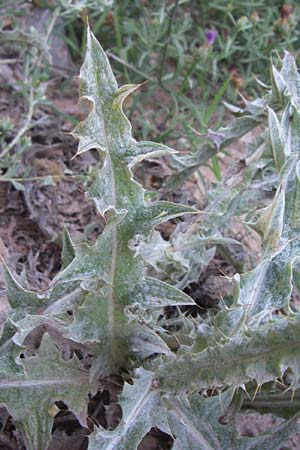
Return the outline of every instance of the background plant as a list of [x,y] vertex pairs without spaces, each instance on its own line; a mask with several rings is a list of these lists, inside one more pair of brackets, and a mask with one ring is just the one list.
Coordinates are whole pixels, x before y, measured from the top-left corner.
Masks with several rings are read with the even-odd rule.
[[[2,44],[2,62],[4,69],[3,79],[9,82],[4,87],[9,87],[14,101],[22,105],[23,113],[18,124],[14,123],[16,118],[4,115],[1,119],[1,141],[0,156],[1,182],[11,181],[16,189],[25,189],[21,183],[27,180],[32,181],[41,179],[45,184],[50,184],[60,179],[61,175],[53,174],[43,177],[36,177],[32,176],[30,167],[24,162],[24,154],[32,145],[30,130],[39,127],[48,120],[49,110],[53,113],[57,112],[48,95],[49,86],[54,83],[55,77],[62,77],[64,82],[70,78],[63,61],[58,61],[60,65],[54,66],[58,59],[55,55],[59,51],[63,53],[65,49],[56,49],[63,34],[65,21],[74,20],[88,9],[92,10],[97,8],[100,13],[112,5],[112,1],[72,2],[57,2],[51,9],[47,9],[47,2],[37,5],[41,8],[31,8],[28,2],[21,1],[9,2],[1,6],[0,12],[1,22],[0,40]],[[17,79],[14,79],[13,72],[10,68],[10,64],[19,64]],[[13,54],[15,58],[5,58],[9,54]],[[18,72],[23,73],[21,78]]]
[[[220,124],[224,117],[224,110],[220,105],[221,96],[231,102],[237,100],[237,89],[242,91],[245,96],[254,95],[257,87],[252,73],[264,81],[268,79],[267,62],[271,52],[286,49],[296,53],[299,39],[297,28],[298,8],[296,3],[284,4],[280,1],[267,4],[263,2],[210,2],[209,6],[196,1],[156,2],[104,2],[100,0],[80,2],[37,2],[38,8],[47,8],[57,15],[63,24],[63,31],[55,28],[54,34],[59,34],[66,42],[74,59],[81,60],[85,50],[84,25],[85,16],[89,15],[95,34],[104,44],[113,63],[117,78],[123,83],[148,81],[141,91],[141,100],[138,104],[134,98],[128,110],[130,119],[136,123],[139,136],[143,138],[163,142],[167,139],[180,150],[197,153],[202,141],[191,131],[190,126],[204,133],[211,122]],[[30,69],[23,88],[24,102],[31,102],[30,88],[34,96],[35,107],[44,102],[47,83],[52,79],[45,64],[34,71]],[[208,164],[218,180],[222,177],[220,157],[213,157],[210,164],[211,153],[202,158],[202,164]],[[2,7],[4,18],[14,13],[15,8],[9,4]],[[17,4],[20,15],[26,14],[28,4],[22,1]],[[9,146],[13,144],[21,128],[8,135]],[[41,58],[49,64],[47,45],[43,45]],[[32,41],[26,52],[32,60],[32,53],[36,40]],[[25,128],[33,129],[34,122],[25,119]],[[26,108],[30,119],[32,109],[29,103]],[[7,178],[14,176],[6,174]]]
[[[280,2],[274,4],[265,12],[265,3],[229,2],[217,2],[203,5],[198,2],[188,2],[181,1],[168,4],[157,2],[146,3],[146,8],[138,2],[121,3],[115,2],[113,13],[116,44],[108,54],[119,64],[115,64],[117,72],[123,68],[120,74],[122,80],[126,82],[130,70],[131,80],[139,82],[141,73],[135,74],[132,66],[144,74],[142,79],[148,79],[149,83],[144,89],[144,97],[150,111],[141,111],[134,101],[129,113],[138,110],[140,114],[133,115],[142,119],[137,123],[141,129],[143,138],[151,137],[161,141],[171,136],[179,140],[178,145],[179,149],[196,151],[199,141],[189,128],[190,125],[203,133],[211,119],[220,124],[223,118],[224,110],[215,108],[222,96],[232,101],[237,99],[236,89],[242,90],[247,95],[253,95],[254,78],[253,73],[262,80],[267,80],[268,76],[266,63],[272,51],[281,49],[296,50],[298,37],[296,29],[297,17],[297,5],[290,4],[288,8]],[[104,27],[105,34],[96,34],[107,47],[111,46],[112,32]],[[221,175],[218,160],[213,158],[212,170],[218,180]],[[209,32],[217,31],[214,40],[209,38]],[[152,99],[164,98],[163,106],[159,106],[160,102]],[[141,17],[139,25],[132,17]]]

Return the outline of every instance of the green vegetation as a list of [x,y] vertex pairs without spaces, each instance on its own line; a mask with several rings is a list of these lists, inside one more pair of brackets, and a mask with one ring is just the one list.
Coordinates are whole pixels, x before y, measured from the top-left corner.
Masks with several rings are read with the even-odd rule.
[[[0,34],[4,56],[10,50],[18,69],[24,69],[24,78],[3,81],[1,93],[7,105],[21,104],[20,120],[0,113],[0,181],[21,197],[32,218],[32,186],[43,194],[52,187],[58,200],[69,182],[87,193],[79,208],[92,202],[95,219],[73,240],[68,225],[74,223],[74,210],[66,227],[51,230],[51,237],[61,249],[61,261],[43,289],[2,257],[6,299],[2,301],[0,355],[0,402],[8,415],[0,435],[13,448],[32,450],[56,450],[61,444],[81,450],[147,450],[149,436],[155,436],[157,447],[176,450],[259,449],[283,449],[292,433],[299,432],[300,334],[299,330],[300,192],[300,77],[294,54],[299,40],[297,6],[273,3],[265,16],[265,2],[214,2],[205,7],[200,1],[148,2],[36,2],[35,8],[18,1],[2,6],[3,25]],[[72,160],[48,174],[34,172],[44,138],[40,129],[52,117],[73,125],[72,137],[80,142]],[[75,62],[84,59],[80,72],[80,100],[84,109],[74,117],[57,109],[55,96],[49,87],[56,76],[60,78],[55,87],[65,97],[71,82],[65,66],[60,77],[53,63],[53,36],[57,35]],[[247,437],[237,430],[237,418],[251,410],[281,418],[269,428]],[[214,264],[223,283],[214,301],[205,303],[200,295]],[[47,27],[43,32],[22,22],[29,12],[42,10]],[[243,243],[234,227],[252,236],[257,250]],[[237,158],[230,153],[241,137],[244,145]],[[158,190],[150,177],[164,167]],[[8,421],[21,432],[18,442],[7,426]],[[52,157],[42,156],[44,163],[53,168]],[[42,229],[46,218],[34,218]],[[69,204],[75,191],[67,191]],[[30,271],[35,266],[30,252]],[[54,148],[58,135],[48,144]],[[71,165],[74,158],[84,166]],[[49,213],[57,220],[54,207]],[[7,101],[6,92],[14,93]],[[19,17],[13,14],[18,5]]]

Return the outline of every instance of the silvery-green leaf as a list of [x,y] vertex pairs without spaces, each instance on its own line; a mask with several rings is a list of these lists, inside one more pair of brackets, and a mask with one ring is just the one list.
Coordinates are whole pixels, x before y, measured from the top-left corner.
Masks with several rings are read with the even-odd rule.
[[5,320],[1,325],[1,331],[0,344],[0,348],[11,338],[13,337],[17,330],[17,326],[11,321],[9,320]]
[[[75,128],[73,132],[73,136],[79,139],[78,155],[79,154],[92,148],[97,148],[106,152],[108,148],[105,119],[105,110],[109,111],[107,105],[111,106],[113,94],[118,90],[118,86],[112,71],[107,57],[96,39],[91,32],[87,32],[87,50],[86,57],[80,72],[81,86],[80,85],[81,97],[87,99],[91,104],[91,111],[88,117]],[[123,115],[119,113],[118,120],[122,125],[122,129],[126,134],[127,138],[130,139],[130,127]],[[101,90],[101,96],[97,95]]]
[[5,263],[3,262],[4,271],[6,284],[6,288],[7,298],[12,310],[11,314],[13,315],[14,319],[19,319],[25,316],[26,312],[36,312],[40,310],[47,305],[49,299],[47,295],[42,294],[32,291],[26,289],[18,282]]
[[157,225],[162,222],[178,217],[185,214],[197,214],[200,212],[193,207],[189,207],[185,205],[170,202],[166,201],[158,201],[148,206],[149,219],[152,226],[153,227]]
[[106,211],[111,208],[115,208],[114,192],[108,180],[113,179],[113,170],[112,165],[110,159],[106,157],[101,168],[96,175],[96,178],[93,184],[90,188],[87,197],[93,199],[100,214],[104,215]]
[[206,136],[213,141],[219,150],[221,150],[224,148],[234,140],[240,138],[254,128],[259,125],[259,120],[254,116],[247,116],[239,117],[226,127],[220,127],[217,131],[209,130]]
[[75,256],[76,251],[70,235],[66,227],[64,227],[63,234],[63,244],[61,257],[62,259],[62,267],[66,267],[67,266],[71,263]]
[[281,170],[280,183],[272,203],[260,213],[260,217],[254,225],[262,236],[263,256],[260,264],[250,272],[235,276],[236,288],[236,304],[244,305],[248,324],[255,315],[265,314],[270,311],[288,306],[292,290],[293,265],[297,264],[300,248],[299,242],[300,230],[300,221],[298,212],[300,201],[300,183],[298,153],[291,151],[291,155]]
[[285,218],[283,232],[283,237],[287,240],[291,241],[291,246],[297,245],[299,240],[300,224],[300,220],[299,215],[297,212],[299,206],[300,190],[300,161],[296,161],[298,160],[298,154],[295,162],[285,174],[285,176],[282,182],[284,193],[285,191]]
[[286,82],[283,77],[282,75],[272,63],[271,65],[271,69],[270,76],[271,74],[272,94],[272,101],[278,108],[278,105],[283,106],[284,103],[283,96],[284,93],[287,88]]
[[57,317],[65,321],[68,315],[70,320],[69,312],[76,306],[81,303],[85,293],[81,288],[79,282],[71,282],[69,283],[57,284],[50,292],[50,303],[48,307],[43,311],[43,314],[52,316]]
[[[101,236],[97,240],[93,247],[85,243],[78,245],[75,251],[75,256],[71,263],[57,275],[53,282],[54,287],[57,282],[62,283],[66,283],[78,281],[83,281],[87,279],[103,279],[104,281],[108,281],[108,269],[105,263],[107,254],[111,253],[112,245],[111,237],[112,233],[112,229],[105,229]],[[100,253],[99,249],[103,250]]]
[[218,331],[220,331],[227,339],[237,334],[239,330],[245,322],[245,309],[238,306],[227,310],[223,310],[219,312],[216,316],[214,324]]
[[189,400],[187,396],[171,397],[166,400],[169,408],[168,416],[170,427],[175,438],[173,450],[264,450],[279,450],[289,437],[292,432],[298,430],[297,417],[285,423],[273,427],[262,434],[252,437],[245,437],[239,436],[232,425],[221,424],[219,420],[222,416],[226,414],[231,399],[232,393],[228,391],[223,394],[210,398],[203,398],[198,394],[194,394]]
[[300,107],[300,76],[296,64],[294,57],[288,52],[286,52],[282,62],[282,68],[280,73],[285,82],[287,86],[288,91],[291,97],[292,102],[298,110]]
[[134,239],[130,241],[129,245],[131,249],[135,254],[139,254],[142,258],[148,264],[155,269],[156,272],[161,272],[160,264],[164,258],[164,252],[168,250],[171,244],[167,241],[163,239],[161,235],[158,231],[154,230],[148,237],[145,241],[141,235],[136,235]]
[[155,378],[160,385],[162,390],[168,392],[182,392],[192,388],[197,389],[207,389],[225,386],[238,387],[254,379],[258,385],[274,380],[282,376],[286,369],[290,368],[297,381],[300,374],[300,361],[298,352],[300,337],[299,317],[289,321],[279,321],[271,326],[265,326],[247,336],[234,337],[228,342],[210,347],[199,353],[186,353],[169,362],[165,363],[157,369]]
[[[62,342],[62,334],[64,329],[65,323],[55,318],[45,315],[35,315],[27,314],[26,317],[18,321],[17,324],[13,324],[16,328],[14,336],[13,335],[12,340],[17,346],[26,348],[29,344],[31,350],[39,345],[42,338],[45,333],[48,333],[51,338],[55,340],[56,337],[59,341],[60,349],[62,350],[61,346]],[[29,343],[27,339],[31,337],[29,340]]]
[[235,115],[239,116],[239,115],[243,113],[243,108],[241,108],[235,105],[229,103],[225,101],[222,101],[223,104],[228,110],[229,111]]
[[170,285],[169,284],[157,279],[149,277],[145,277],[144,282],[140,285],[137,286],[135,292],[133,292],[133,299],[139,304],[144,307],[149,308],[156,306],[179,305],[193,305],[196,303],[189,296],[175,287]]
[[255,116],[259,116],[265,113],[266,104],[265,100],[261,98],[257,98],[251,101],[247,100],[241,93],[239,94],[243,101],[245,105],[245,110],[249,113]]
[[51,433],[53,422],[51,411],[56,401],[63,401],[76,416],[83,425],[86,423],[88,393],[92,387],[88,384],[88,374],[80,365],[75,357],[67,362],[63,360],[60,353],[48,335],[44,335],[41,345],[36,355],[17,360],[20,369],[16,370],[12,366],[3,373],[2,368],[5,360],[1,357],[0,403],[4,404],[24,434],[26,445],[29,450],[46,450],[51,439]]
[[16,330],[16,326],[9,321],[6,321],[4,325],[2,330],[2,334],[0,344],[0,380],[5,380],[9,379],[13,374],[18,375],[22,375],[24,372],[24,368],[17,362],[17,358],[22,350],[22,347],[18,346],[13,342],[12,338]]
[[281,253],[271,260],[265,260],[250,272],[239,275],[235,275],[233,279],[235,286],[236,304],[244,306],[246,321],[250,323],[253,318],[264,313],[265,317],[269,313],[275,310],[287,306],[290,298],[292,286],[291,283],[291,266],[288,262],[290,257],[285,248]]
[[[177,288],[184,289],[190,283],[198,280],[201,270],[208,265],[215,253],[214,239],[209,237],[202,239],[196,235],[191,237],[187,236],[183,233],[174,234],[169,241],[165,241],[156,230],[151,236],[149,240],[145,241],[139,239],[134,243],[132,243],[132,248],[153,268],[155,272],[160,274],[161,278],[165,280],[172,280]],[[212,245],[213,247],[207,249],[205,245]]]
[[[197,167],[204,164],[213,156],[218,152],[217,148],[210,143],[204,142],[195,152],[184,155],[180,154],[173,155],[170,159],[170,166],[175,169],[183,171],[185,169],[190,168]],[[174,178],[179,175],[175,174],[173,176]],[[170,181],[167,182],[170,183]]]
[[152,330],[140,327],[140,329],[136,329],[133,334],[130,338],[130,346],[131,350],[138,358],[143,359],[155,354],[165,354],[172,358],[174,355],[163,339],[157,334]]
[[93,245],[81,244],[76,247],[74,259],[57,275],[52,284],[53,290],[62,285],[80,284],[82,291],[81,302],[72,308],[73,320],[66,328],[64,335],[78,342],[91,343],[100,342],[109,361],[103,362],[103,367],[116,370],[125,363],[126,357],[130,352],[130,339],[134,334],[134,321],[128,322],[134,309],[148,309],[170,305],[190,304],[194,303],[186,294],[154,279],[147,279],[143,262],[140,256],[133,251],[130,244],[137,234],[147,236],[157,224],[184,214],[198,214],[194,208],[165,201],[151,202],[145,199],[145,189],[133,179],[131,168],[137,162],[148,156],[155,156],[172,152],[169,148],[160,144],[148,142],[138,142],[132,137],[131,126],[122,109],[124,99],[140,86],[128,85],[118,88],[106,55],[94,36],[88,28],[86,57],[80,73],[81,83],[81,95],[91,102],[91,111],[86,119],[76,127],[74,134],[79,140],[78,154],[96,147],[99,151],[102,164],[87,194],[95,203],[100,214],[105,217],[106,223],[104,230]]
[[89,438],[89,450],[137,450],[138,446],[145,435],[149,432],[151,428],[156,427],[165,432],[170,434],[170,431],[167,419],[166,409],[162,403],[159,392],[153,385],[153,373],[140,369],[137,372],[133,385],[125,384],[125,386],[120,401],[123,412],[122,419],[117,428],[113,431],[109,431],[102,428],[95,429]]
[[149,141],[143,141],[139,142],[135,142],[135,144],[127,150],[126,155],[128,159],[130,168],[131,167],[145,159],[150,157],[152,158],[160,156],[167,155],[177,154],[178,152],[163,144]]
[[270,136],[271,145],[274,157],[275,165],[279,173],[285,161],[285,154],[284,152],[285,148],[284,144],[283,131],[280,123],[274,111],[270,108],[268,108],[268,121]]
[[262,242],[265,253],[265,256],[269,255],[275,252],[279,245],[283,229],[284,223],[285,201],[285,196],[283,191],[279,188],[272,202],[265,208],[259,212],[257,221],[251,225],[255,227],[255,228],[260,234],[262,238]]
[[295,108],[293,108],[291,114],[291,124],[289,138],[289,142],[292,152],[299,154],[300,150],[300,139],[298,131],[300,126],[300,110]]

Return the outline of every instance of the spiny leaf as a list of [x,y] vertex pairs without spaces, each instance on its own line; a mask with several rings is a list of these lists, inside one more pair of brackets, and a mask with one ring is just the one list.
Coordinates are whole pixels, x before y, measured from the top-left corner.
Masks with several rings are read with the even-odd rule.
[[137,320],[133,320],[134,309],[142,310],[170,305],[193,304],[192,300],[186,295],[172,287],[153,279],[147,279],[142,259],[130,249],[130,243],[138,233],[147,237],[154,227],[164,221],[186,214],[199,213],[194,208],[165,201],[151,203],[145,199],[145,189],[133,179],[131,169],[134,164],[146,157],[174,152],[164,145],[148,142],[138,142],[131,136],[131,126],[122,109],[124,99],[136,90],[138,86],[128,85],[119,88],[112,72],[106,55],[94,36],[88,28],[87,35],[87,50],[85,60],[80,73],[81,83],[81,96],[89,100],[91,104],[91,111],[88,117],[75,128],[73,135],[79,139],[78,154],[95,147],[99,150],[102,163],[94,181],[87,194],[95,203],[99,213],[105,217],[106,227],[93,246],[85,244],[77,246],[74,257],[70,263],[53,281],[53,289],[60,285],[80,284],[82,291],[81,303],[73,305],[73,322],[66,328],[65,336],[79,342],[90,343],[100,343],[107,348],[102,355],[103,367],[116,370],[124,364],[130,352],[130,344],[135,335],[135,327],[140,330]]
[[180,356],[176,359],[165,364],[157,369],[156,377],[163,391],[181,392],[194,387],[195,389],[221,387],[225,385],[236,387],[253,380],[259,385],[282,376],[286,369],[290,368],[297,379],[300,374],[300,361],[298,351],[300,339],[300,320],[299,316],[290,322],[284,320],[267,327],[252,332],[249,337],[234,337],[228,342],[223,345],[216,345],[196,354],[190,353]]
[[292,432],[296,431],[299,427],[297,424],[297,417],[285,423],[275,427],[262,434],[250,438],[237,436],[236,430],[231,425],[222,425],[219,419],[226,413],[230,403],[232,392],[228,391],[223,394],[210,398],[201,398],[200,394],[195,394],[189,399],[183,395],[176,397],[167,397],[166,401],[169,410],[168,415],[169,424],[175,439],[173,450],[256,450],[279,450],[289,437]]
[[257,221],[250,223],[254,228],[258,231],[262,238],[262,243],[264,251],[264,257],[266,258],[270,255],[275,254],[279,246],[284,224],[285,200],[285,196],[283,190],[279,188],[272,202],[264,209],[259,211]]
[[285,81],[291,100],[295,107],[299,110],[300,106],[300,77],[295,61],[294,57],[288,52],[286,52],[282,64],[281,75]]
[[[0,403],[4,404],[23,432],[28,450],[46,450],[51,439],[51,433],[53,422],[53,418],[50,410],[56,401],[63,401],[77,417],[81,423],[85,425],[87,410],[87,396],[92,387],[88,383],[88,374],[80,365],[75,357],[71,360],[65,362],[48,335],[44,335],[41,345],[36,355],[22,359],[18,359],[19,371],[10,367],[8,372],[6,367],[3,374],[2,369],[6,363],[7,358],[1,357]],[[8,355],[13,351],[7,348]]]
[[183,289],[189,284],[197,281],[202,270],[207,266],[214,256],[215,252],[215,248],[214,244],[225,243],[238,243],[232,239],[229,239],[216,235],[201,238],[198,234],[190,236],[186,233],[175,232],[168,241],[164,240],[158,231],[154,231],[148,240],[144,240],[139,236],[130,244],[132,249],[144,259],[163,279],[167,281],[172,280],[176,287]]
[[139,287],[138,285],[133,298],[137,303],[137,304],[145,308],[149,308],[157,306],[166,306],[170,305],[174,306],[179,305],[194,305],[195,303],[189,296],[178,289],[160,280],[149,277],[145,277],[144,281]]
[[136,328],[133,334],[130,339],[130,347],[135,356],[141,360],[143,360],[154,354],[165,354],[172,358],[174,357],[174,353],[170,351],[170,349],[164,340],[160,337],[152,330],[141,327],[140,330]]
[[13,374],[19,375],[24,373],[23,368],[16,360],[20,353],[22,347],[18,346],[13,342],[12,337],[14,336],[16,329],[15,325],[8,320],[3,325],[1,338],[0,345],[0,380],[4,380],[9,379]]
[[291,267],[289,260],[289,252],[283,251],[273,259],[264,261],[251,271],[240,275],[235,275],[233,279],[235,286],[235,299],[237,305],[243,305],[245,313],[245,320],[250,327],[252,319],[252,325],[258,325],[254,318],[258,319],[258,315],[261,319],[273,311],[287,306],[291,293]]
[[163,144],[154,142],[146,141],[142,141],[140,142],[135,142],[133,146],[127,150],[126,154],[129,163],[129,167],[132,167],[139,162],[146,158],[151,157],[151,158],[160,156],[164,155],[177,154],[178,152]]
[[207,137],[212,140],[219,150],[223,149],[234,140],[239,138],[243,136],[247,133],[254,128],[259,125],[259,120],[255,116],[245,115],[245,116],[238,118],[226,127],[220,127],[217,131],[209,130],[207,134]]
[[[293,274],[298,264],[300,251],[300,222],[298,213],[300,202],[300,166],[299,155],[300,145],[299,134],[300,120],[298,95],[300,91],[300,77],[293,59],[290,55],[286,55],[284,59],[281,73],[287,88],[285,95],[286,100],[282,117],[281,124],[274,112],[269,107],[269,123],[271,144],[274,156],[275,165],[280,173],[279,184],[276,194],[271,204],[260,212],[258,220],[252,224],[260,234],[262,238],[263,255],[260,264],[250,272],[235,277],[236,289],[236,304],[245,306],[245,310],[247,315],[246,319],[249,326],[252,319],[257,315],[263,315],[270,311],[288,306],[292,290]],[[258,323],[253,319],[252,325]]]
[[166,433],[170,433],[169,426],[167,420],[166,409],[163,405],[160,396],[159,391],[153,387],[153,373],[140,369],[137,372],[137,376],[132,386],[125,384],[120,402],[123,412],[123,416],[121,422],[115,430],[110,432],[101,428],[95,430],[89,439],[89,450],[136,450],[143,438],[152,427],[157,427]]
[[69,265],[75,257],[76,251],[74,244],[72,241],[71,237],[66,227],[64,227],[63,234],[63,245],[61,257],[62,259],[62,267],[65,267]]
[[27,312],[36,312],[40,310],[47,305],[49,301],[49,297],[47,295],[28,290],[21,286],[21,285],[16,279],[11,272],[6,264],[2,261],[3,264],[5,277],[7,298],[11,307],[12,307],[11,315],[16,320],[24,317]]
[[284,164],[285,160],[283,132],[281,125],[274,111],[270,108],[268,108],[268,122],[270,135],[271,145],[274,157],[275,165],[278,172],[280,171]]
[[283,107],[284,105],[284,93],[287,88],[286,82],[285,81],[282,75],[277,69],[274,64],[271,64],[270,73],[271,83],[272,87],[271,96],[271,101],[277,108],[279,107]]

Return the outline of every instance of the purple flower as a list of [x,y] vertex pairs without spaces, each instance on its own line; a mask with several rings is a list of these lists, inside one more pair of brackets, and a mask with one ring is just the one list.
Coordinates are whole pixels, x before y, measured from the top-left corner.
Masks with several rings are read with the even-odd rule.
[[207,29],[205,32],[205,34],[206,44],[211,45],[213,44],[217,36],[218,32],[216,30],[212,29]]

